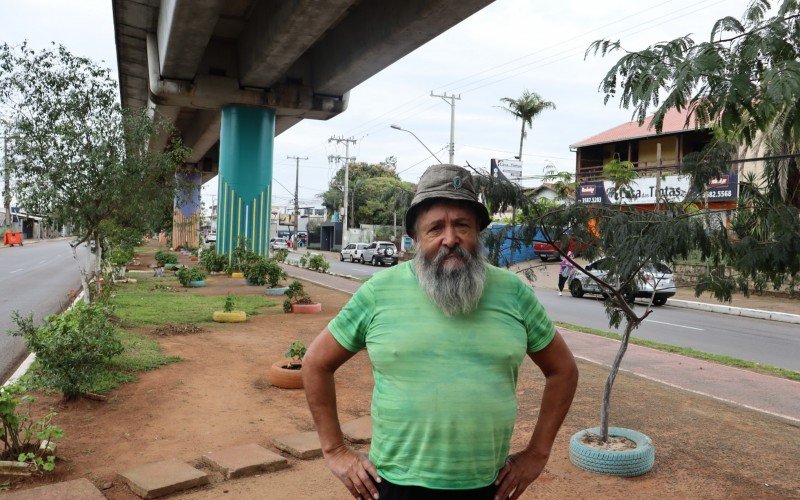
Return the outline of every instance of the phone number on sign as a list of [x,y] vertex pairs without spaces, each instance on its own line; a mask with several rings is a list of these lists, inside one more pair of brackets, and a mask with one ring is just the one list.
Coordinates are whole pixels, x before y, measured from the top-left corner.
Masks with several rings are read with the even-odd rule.
[[707,193],[707,194],[709,198],[727,198],[732,196],[732,190],[722,190],[718,191],[711,191]]

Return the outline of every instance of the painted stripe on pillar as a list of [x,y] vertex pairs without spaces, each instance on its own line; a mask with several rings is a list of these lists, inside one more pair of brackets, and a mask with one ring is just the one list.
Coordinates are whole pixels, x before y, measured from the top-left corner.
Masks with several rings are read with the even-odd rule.
[[[237,240],[239,239],[238,235],[241,235],[243,227],[242,226],[242,218],[241,220],[242,212],[242,202],[241,198],[238,198],[238,205],[237,224]],[[237,247],[238,245],[238,241],[237,242]],[[246,244],[245,247],[246,249]]]
[[229,262],[232,262],[232,255],[233,245],[232,241],[233,233],[234,203],[235,197],[235,191],[231,188],[230,206],[229,219],[229,231],[228,246]]
[[251,251],[255,253],[256,224],[256,212],[257,214],[256,208],[257,206],[255,197],[250,204],[253,208],[253,214],[251,226],[252,241],[251,242]]
[[[225,234],[226,225],[225,222],[225,218],[221,216],[223,212],[218,205],[217,210],[217,225],[218,223],[217,232],[217,253],[225,253],[224,243],[226,243]],[[228,188],[227,183],[223,183],[221,206],[226,207],[227,191]]]
[[[261,210],[262,230],[263,234],[263,225],[265,224],[264,217],[264,192],[260,193],[261,203]],[[259,242],[260,248],[259,252],[262,256],[264,253],[264,245],[265,235],[262,234]],[[269,226],[267,226],[267,235],[269,231]],[[267,219],[266,224],[268,224],[271,222]]]

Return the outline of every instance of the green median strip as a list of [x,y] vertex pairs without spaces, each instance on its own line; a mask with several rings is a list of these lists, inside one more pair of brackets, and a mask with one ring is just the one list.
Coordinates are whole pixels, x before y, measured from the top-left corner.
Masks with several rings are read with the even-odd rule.
[[[205,296],[190,292],[181,286],[174,277],[155,278],[142,276],[136,284],[123,285],[115,291],[110,303],[115,307],[115,313],[123,322],[125,326],[148,326],[168,323],[191,324],[212,321],[213,310],[223,310],[225,295]],[[257,314],[262,308],[278,306],[278,302],[269,300],[263,295],[242,295],[234,297],[236,310],[243,310],[249,315]]]
[[[682,355],[693,358],[739,368],[796,381],[800,381],[800,376],[799,372],[722,355],[711,354],[689,348],[675,346],[658,342],[638,338],[631,336],[630,343],[663,351]],[[555,324],[566,329],[621,341],[621,335],[615,333],[563,322],[556,321]]]

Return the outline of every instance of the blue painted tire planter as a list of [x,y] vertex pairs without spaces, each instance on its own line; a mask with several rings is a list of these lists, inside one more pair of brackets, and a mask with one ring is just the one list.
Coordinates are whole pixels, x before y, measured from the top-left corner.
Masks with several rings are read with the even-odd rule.
[[268,295],[284,295],[285,293],[288,289],[288,287],[278,287],[274,288],[266,288],[265,293]]
[[655,448],[650,438],[642,433],[630,429],[613,427],[609,427],[609,436],[616,436],[625,437],[636,443],[637,447],[633,449],[617,451],[596,449],[581,442],[582,437],[587,433],[600,435],[599,428],[584,429],[574,434],[570,439],[569,452],[570,461],[576,466],[588,471],[617,476],[632,477],[644,474],[652,469],[655,459]]
[[187,287],[203,287],[207,286],[205,280],[200,280],[196,281],[189,281],[187,285]]

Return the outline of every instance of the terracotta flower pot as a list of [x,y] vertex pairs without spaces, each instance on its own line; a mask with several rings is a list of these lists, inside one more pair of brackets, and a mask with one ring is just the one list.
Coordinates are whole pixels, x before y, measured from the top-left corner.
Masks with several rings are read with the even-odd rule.
[[302,374],[301,369],[288,369],[283,367],[292,361],[289,359],[284,359],[271,365],[268,374],[268,378],[271,384],[277,387],[287,389],[299,389],[303,388]]
[[222,311],[214,311],[212,317],[213,321],[218,322],[228,323],[243,322],[247,321],[247,314],[243,311],[237,310],[228,312]]
[[292,313],[311,314],[321,312],[321,303],[313,303],[311,304],[292,304]]

